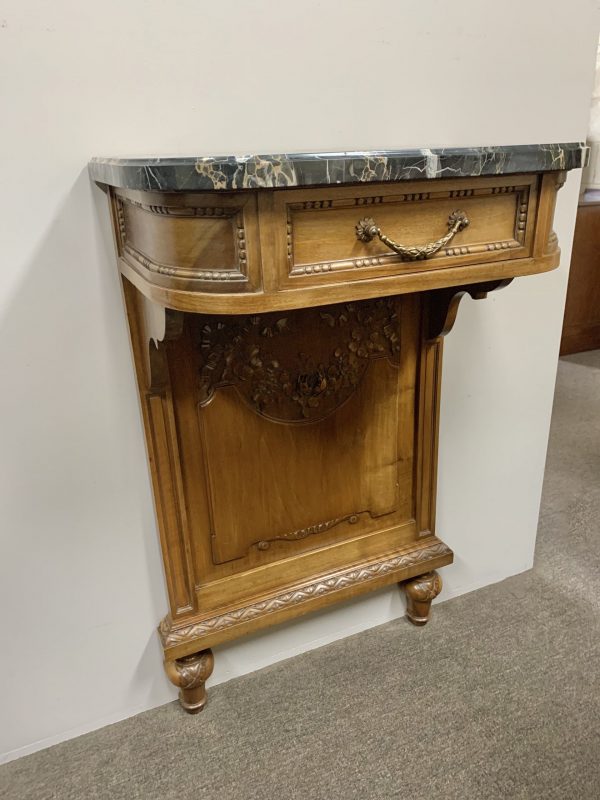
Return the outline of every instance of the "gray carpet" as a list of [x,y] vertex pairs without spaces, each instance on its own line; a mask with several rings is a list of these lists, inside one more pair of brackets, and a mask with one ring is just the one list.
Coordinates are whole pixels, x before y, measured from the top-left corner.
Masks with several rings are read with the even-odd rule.
[[0,767],[0,796],[12,800],[109,800],[215,798],[222,800],[311,800],[399,798],[489,799],[544,798],[594,800],[600,796],[600,412],[600,351],[563,359],[560,366],[534,571],[439,605],[430,624],[419,632],[401,619],[212,689],[209,708],[198,718],[186,716],[173,703]]

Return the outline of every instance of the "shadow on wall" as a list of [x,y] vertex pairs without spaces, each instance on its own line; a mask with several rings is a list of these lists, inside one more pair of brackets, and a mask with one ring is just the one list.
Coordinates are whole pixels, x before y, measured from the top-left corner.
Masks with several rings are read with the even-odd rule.
[[[173,694],[160,668],[160,650],[154,626],[167,607],[128,340],[104,194],[91,183],[84,168],[36,241],[24,244],[32,249],[21,279],[0,320],[0,355],[5,383],[0,398],[0,411],[4,425],[0,455],[3,491],[3,556],[0,560],[0,603],[4,613],[3,634],[12,646],[0,692],[1,707],[9,706],[7,719],[16,720],[0,753],[55,733],[61,723],[68,727],[109,715],[127,714],[171,699]],[[28,704],[22,704],[23,686],[27,686]],[[32,215],[32,237],[39,221]]]

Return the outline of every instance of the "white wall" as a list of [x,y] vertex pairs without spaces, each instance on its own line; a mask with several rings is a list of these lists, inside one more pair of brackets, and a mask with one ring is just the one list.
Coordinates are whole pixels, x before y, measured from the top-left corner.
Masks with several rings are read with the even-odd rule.
[[[372,0],[368,2],[261,0],[225,4],[204,0],[107,0],[95,4],[72,0],[3,0],[0,10],[1,145],[0,150],[0,364],[1,617],[0,752],[15,757],[170,700],[176,693],[163,675],[155,625],[167,609],[125,324],[102,192],[90,185],[85,166],[91,155],[254,152],[571,141],[585,137],[596,47],[596,18],[592,2],[516,1]],[[455,330],[447,340],[439,482],[439,534],[456,550],[456,565],[444,569],[445,599],[531,566],[579,175],[572,174],[560,195],[556,223],[564,254],[560,272],[522,280],[485,302],[465,301]],[[402,614],[398,591],[392,589],[218,650],[212,684]]]
[[591,149],[590,158],[587,168],[583,171],[581,191],[583,193],[588,188],[596,191],[600,190],[600,40],[597,49],[595,80],[593,89],[588,134],[587,139]]

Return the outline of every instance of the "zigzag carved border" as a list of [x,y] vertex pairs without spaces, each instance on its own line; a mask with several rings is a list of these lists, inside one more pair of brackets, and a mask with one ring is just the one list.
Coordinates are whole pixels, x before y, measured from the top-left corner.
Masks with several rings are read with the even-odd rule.
[[408,568],[441,556],[452,555],[450,548],[442,542],[436,541],[433,545],[364,566],[352,568],[329,578],[323,578],[296,590],[286,592],[232,611],[227,612],[183,627],[172,628],[172,619],[168,616],[163,619],[159,627],[163,647],[167,648],[190,642],[204,635],[230,627],[327,594],[335,592],[353,585],[369,581],[402,568]]

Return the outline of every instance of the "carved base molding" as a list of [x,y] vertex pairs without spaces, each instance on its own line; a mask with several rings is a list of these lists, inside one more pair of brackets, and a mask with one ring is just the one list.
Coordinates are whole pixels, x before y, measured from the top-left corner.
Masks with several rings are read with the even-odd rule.
[[244,627],[252,622],[252,630],[305,613],[308,606],[319,607],[319,601],[335,593],[340,600],[388,584],[400,582],[422,573],[452,563],[453,553],[447,545],[432,535],[412,546],[378,560],[356,565],[331,576],[321,576],[298,586],[247,605],[227,609],[210,617],[175,625],[170,615],[164,618],[159,627],[159,632],[165,651],[171,652],[175,658],[244,634]]

